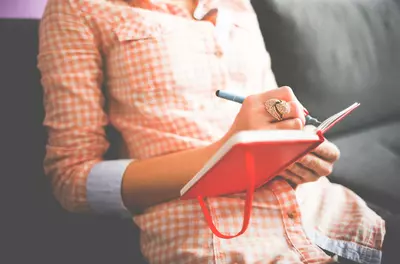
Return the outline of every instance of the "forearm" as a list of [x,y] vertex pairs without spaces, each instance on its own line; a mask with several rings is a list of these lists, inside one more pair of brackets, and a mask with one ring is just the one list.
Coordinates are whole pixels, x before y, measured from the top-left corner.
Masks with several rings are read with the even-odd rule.
[[140,161],[135,161],[129,164],[125,172],[122,183],[122,196],[125,206],[133,212],[138,212],[150,206],[179,197],[179,191],[202,167],[207,161],[218,149],[222,145],[223,139],[206,147],[197,148]]

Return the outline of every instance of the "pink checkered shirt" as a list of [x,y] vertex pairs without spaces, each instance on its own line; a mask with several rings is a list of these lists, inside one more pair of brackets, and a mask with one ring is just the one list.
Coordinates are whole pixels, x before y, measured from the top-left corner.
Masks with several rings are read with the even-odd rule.
[[[213,8],[219,8],[216,26],[209,22],[193,19],[187,10],[163,1],[83,0],[49,0],[41,25],[39,65],[42,75],[46,115],[44,124],[50,129],[44,168],[52,181],[55,195],[66,209],[77,212],[120,213],[125,210],[119,193],[122,175],[128,163],[194,147],[205,146],[218,139],[228,130],[239,108],[236,104],[218,99],[214,94],[216,90],[235,90],[245,95],[277,87],[255,14],[248,0],[199,1],[195,14],[200,17]],[[141,247],[143,254],[150,263],[321,263],[329,258],[320,248],[361,263],[380,263],[382,243],[385,231],[383,220],[365,205],[351,190],[331,183],[323,176],[319,181],[300,185],[295,190],[283,179],[277,178],[255,192],[251,222],[246,233],[235,239],[226,240],[215,237],[206,224],[197,201],[182,201],[178,199],[149,208],[143,214],[131,216],[141,230]],[[244,202],[244,193],[230,196],[210,198],[206,200],[217,228],[227,234],[234,234],[241,228]],[[104,127],[111,124],[121,133],[126,155],[115,161],[104,161],[103,156],[109,146],[105,134]],[[107,102],[101,89],[103,82],[106,86]]]

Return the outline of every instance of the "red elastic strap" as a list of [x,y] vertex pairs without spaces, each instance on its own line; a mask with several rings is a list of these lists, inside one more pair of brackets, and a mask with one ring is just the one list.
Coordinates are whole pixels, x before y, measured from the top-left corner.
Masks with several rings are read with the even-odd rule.
[[245,152],[245,159],[247,172],[248,186],[246,197],[244,213],[244,217],[243,221],[242,228],[237,234],[233,235],[225,235],[218,231],[214,224],[211,216],[202,196],[198,196],[198,200],[207,223],[212,232],[218,237],[225,239],[230,239],[239,236],[244,233],[247,229],[249,224],[251,213],[254,194],[255,184],[255,177],[254,158],[250,152]]

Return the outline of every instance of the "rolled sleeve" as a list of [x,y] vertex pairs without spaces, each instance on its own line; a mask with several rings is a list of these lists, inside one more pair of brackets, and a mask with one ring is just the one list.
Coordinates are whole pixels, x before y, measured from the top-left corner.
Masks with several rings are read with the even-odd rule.
[[87,199],[90,206],[96,213],[107,215],[118,215],[124,218],[129,218],[133,216],[125,206],[123,202],[121,191],[123,175],[127,167],[133,160],[128,159],[118,160],[102,161],[94,165],[89,173],[86,186],[87,188]]

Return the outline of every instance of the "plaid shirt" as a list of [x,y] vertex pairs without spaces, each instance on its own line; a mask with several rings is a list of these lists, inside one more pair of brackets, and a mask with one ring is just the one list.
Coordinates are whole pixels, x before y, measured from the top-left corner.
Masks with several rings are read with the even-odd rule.
[[[65,208],[75,212],[120,213],[126,215],[127,211],[122,202],[120,191],[123,172],[130,162],[209,144],[223,136],[232,123],[239,108],[236,104],[218,99],[214,94],[217,89],[236,90],[244,95],[278,87],[271,69],[269,54],[265,49],[255,13],[247,0],[200,1],[195,13],[199,18],[213,8],[219,8],[216,23],[192,19],[187,10],[160,0],[146,1],[98,0],[50,0],[43,16],[40,32],[39,67],[41,71],[46,115],[44,122],[49,132],[45,165],[46,173],[51,177],[55,195]],[[214,236],[206,224],[197,201],[182,201],[178,199],[149,208],[143,214],[131,216],[141,230],[141,245],[144,256],[152,263],[320,263],[329,258],[320,248],[361,263],[380,263],[383,236],[385,232],[383,220],[366,206],[360,198],[344,187],[332,184],[323,176],[319,181],[300,185],[295,190],[283,179],[277,178],[256,192],[250,225],[246,233],[236,239],[224,240]],[[242,225],[244,194],[207,199],[217,229],[225,233],[236,233]],[[126,155],[119,160],[105,161],[103,156],[109,145],[103,128],[110,123],[121,133]],[[100,88],[104,82],[107,87],[107,103]]]

